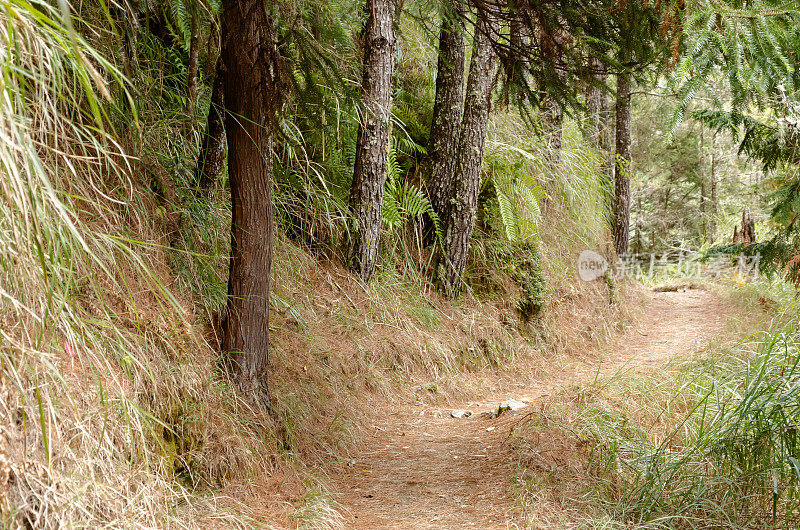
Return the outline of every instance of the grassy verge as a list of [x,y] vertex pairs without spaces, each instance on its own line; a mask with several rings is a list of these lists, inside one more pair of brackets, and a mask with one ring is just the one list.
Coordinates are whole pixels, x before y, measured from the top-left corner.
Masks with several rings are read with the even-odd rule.
[[726,287],[723,295],[734,309],[727,334],[695,358],[674,361],[663,370],[597,380],[590,387],[565,389],[515,430],[512,440],[520,463],[520,499],[535,527],[604,528],[726,528],[796,527],[800,486],[798,462],[797,423],[800,418],[800,356],[797,329],[790,316],[796,314],[785,285],[762,283],[755,285]]

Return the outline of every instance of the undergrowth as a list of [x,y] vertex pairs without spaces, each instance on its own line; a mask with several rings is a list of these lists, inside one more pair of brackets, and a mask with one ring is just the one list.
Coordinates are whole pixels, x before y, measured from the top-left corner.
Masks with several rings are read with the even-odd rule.
[[[548,503],[571,501],[575,513],[563,512],[557,524],[577,528],[796,528],[800,506],[800,473],[797,425],[800,418],[800,354],[793,301],[780,284],[764,282],[746,292],[738,288],[728,299],[737,302],[747,316],[730,330],[728,339],[715,343],[711,349],[690,360],[676,361],[658,372],[632,373],[600,380],[575,394],[569,392],[550,402],[515,431],[514,441],[526,486],[521,498],[535,520],[547,520],[546,510],[534,509],[535,498]],[[737,340],[760,315],[772,315],[772,323]],[[557,452],[570,451],[569,463],[544,457],[547,447],[558,447]]]
[[[563,163],[554,175],[542,170],[543,146],[518,118],[506,116],[493,124],[480,225],[468,271],[470,290],[456,306],[432,291],[429,277],[434,248],[424,244],[437,224],[417,178],[431,105],[431,87],[414,83],[411,58],[396,100],[383,246],[376,279],[368,290],[341,268],[339,250],[346,236],[346,190],[356,132],[353,106],[320,128],[321,154],[310,148],[308,125],[300,115],[283,122],[285,135],[276,166],[278,231],[272,299],[270,388],[282,426],[241,400],[218,368],[218,326],[227,291],[230,203],[224,173],[210,193],[198,192],[194,168],[208,93],[191,113],[181,92],[186,66],[160,38],[143,31],[138,45],[148,57],[128,80],[109,58],[117,55],[115,28],[92,22],[114,19],[102,6],[84,6],[85,20],[45,5],[14,1],[0,6],[0,128],[5,140],[0,145],[0,516],[3,527],[106,527],[129,528],[272,525],[338,528],[343,521],[318,469],[357,450],[359,429],[373,398],[413,398],[436,402],[483,390],[492,377],[536,364],[542,355],[574,341],[573,321],[590,342],[608,335],[621,311],[609,302],[604,283],[574,285],[575,258],[586,247],[602,249],[607,238],[597,157],[571,122],[565,132]],[[185,12],[166,24],[177,40],[185,42]],[[248,502],[276,492],[288,497],[291,489],[294,502]],[[339,101],[325,100],[332,116]],[[87,41],[70,24],[87,30]]]

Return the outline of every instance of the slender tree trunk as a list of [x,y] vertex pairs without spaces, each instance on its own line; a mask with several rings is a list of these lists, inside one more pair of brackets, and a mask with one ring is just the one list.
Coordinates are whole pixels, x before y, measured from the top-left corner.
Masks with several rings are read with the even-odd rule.
[[[700,209],[702,233],[702,241],[704,242],[708,240],[708,218],[707,205],[708,201],[707,192],[707,185],[704,173],[701,170],[700,177],[701,182],[700,199]],[[700,135],[701,169],[702,167],[702,163],[705,157],[705,129],[701,127]]]
[[364,60],[361,92],[363,107],[363,114],[358,132],[354,173],[350,197],[353,220],[349,253],[350,269],[366,283],[371,279],[377,259],[382,218],[384,185],[387,169],[391,92],[394,63],[395,36],[394,31],[395,6],[393,0],[367,0],[368,17],[364,30]]
[[197,0],[189,0],[191,23],[189,62],[187,74],[187,112],[193,115],[197,99],[198,75],[199,50],[200,14],[200,7]]
[[[604,90],[600,90],[598,105],[599,145],[601,152],[602,159],[603,187],[606,199],[606,211],[612,213],[612,221],[613,219],[614,189],[614,166],[613,131],[609,101],[608,92]],[[603,85],[607,83],[607,76],[604,72],[601,76]]]
[[591,70],[590,79],[587,84],[585,98],[586,98],[587,114],[586,132],[590,143],[593,147],[600,148],[601,144],[600,132],[601,126],[601,118],[600,114],[601,110],[601,95],[602,89],[596,84],[601,82],[601,77],[599,73],[601,66],[600,61],[592,56],[589,61],[589,65]]
[[562,148],[563,124],[563,110],[561,105],[558,101],[551,97],[547,96],[544,103],[545,109],[543,116],[545,123],[545,132],[547,140],[547,147],[550,153],[549,155],[552,163],[557,164],[560,159],[560,152]]
[[205,132],[203,137],[196,168],[198,184],[200,188],[207,191],[213,188],[221,172],[224,162],[225,131],[224,124],[224,74],[221,60],[218,60],[209,109],[207,117]]
[[[637,249],[636,247],[635,252],[639,252],[639,253],[643,252],[642,233],[642,228],[641,224],[634,223],[636,231]],[[642,194],[638,192],[638,201],[637,199],[638,207],[639,212],[643,211],[642,200]]]
[[702,177],[701,184],[701,192],[700,211],[702,226],[702,236],[703,242],[708,241],[708,227],[707,204],[707,198],[706,194],[707,192],[706,181],[704,177]]
[[432,207],[441,220],[445,217],[458,154],[459,134],[463,110],[465,58],[464,30],[459,13],[455,12],[455,6],[449,6],[444,15],[440,35],[436,82],[436,93],[428,147],[427,174],[428,192]]
[[628,250],[630,207],[630,184],[629,180],[631,164],[631,155],[630,151],[631,139],[631,77],[629,73],[624,72],[617,75],[616,124],[616,161],[615,184],[614,219],[613,231],[616,253],[621,256],[627,254]]
[[440,290],[450,298],[455,298],[461,293],[462,276],[466,266],[471,237],[474,227],[485,142],[487,136],[492,84],[495,70],[496,55],[488,35],[490,28],[487,18],[479,13],[472,57],[467,84],[463,118],[460,137],[458,159],[444,229],[443,247],[440,251],[436,268],[436,282]]
[[717,198],[716,158],[716,131],[712,135],[711,165],[710,178],[711,209],[710,216],[710,236],[709,238],[711,241],[715,240],[717,227],[716,223],[718,207]]
[[227,112],[225,127],[229,149],[229,170],[232,206],[231,254],[226,317],[223,326],[223,344],[225,366],[237,384],[260,405],[269,408],[267,378],[268,354],[269,306],[273,242],[273,216],[271,196],[273,181],[273,150],[276,114],[284,91],[281,76],[282,66],[277,47],[277,32],[263,0],[223,0],[221,60],[225,71],[224,87]]

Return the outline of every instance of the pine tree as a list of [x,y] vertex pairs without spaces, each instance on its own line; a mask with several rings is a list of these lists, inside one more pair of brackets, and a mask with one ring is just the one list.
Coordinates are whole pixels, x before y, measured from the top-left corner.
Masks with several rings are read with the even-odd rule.
[[349,256],[351,271],[358,275],[363,282],[369,282],[377,262],[383,206],[383,198],[387,167],[392,78],[394,70],[396,38],[394,28],[396,7],[393,0],[367,0],[368,17],[364,30],[364,57],[361,93],[362,93],[363,113],[358,133],[354,173],[350,196],[350,205],[353,215]]
[[232,207],[231,250],[227,308],[223,326],[222,348],[225,354],[224,364],[236,383],[261,406],[269,407],[267,377],[269,342],[269,306],[273,245],[273,216],[271,190],[273,185],[273,161],[272,152],[276,136],[276,114],[281,102],[285,84],[281,77],[284,68],[277,45],[278,37],[274,21],[263,0],[224,0],[223,5],[221,58],[225,70],[224,82],[225,104],[227,110],[225,128],[229,150],[229,173]]
[[451,194],[444,225],[444,241],[438,257],[436,269],[436,281],[440,290],[451,299],[459,296],[462,286],[462,278],[466,265],[475,220],[485,142],[487,136],[492,86],[496,68],[496,54],[492,45],[491,34],[493,30],[487,15],[479,12],[475,27],[475,35],[471,63],[467,82],[458,158]]

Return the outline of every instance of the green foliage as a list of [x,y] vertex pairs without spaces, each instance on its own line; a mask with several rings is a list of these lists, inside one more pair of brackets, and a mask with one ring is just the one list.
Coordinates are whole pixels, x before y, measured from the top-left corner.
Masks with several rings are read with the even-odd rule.
[[736,110],[729,111],[717,110],[702,110],[694,113],[694,117],[713,128],[730,133],[735,141],[740,140],[739,153],[746,155],[749,159],[760,163],[766,171],[773,171],[782,168],[787,164],[796,165],[800,162],[800,134],[795,123],[786,116],[778,117],[772,117],[766,112],[760,119]]
[[683,424],[659,444],[640,454],[635,463],[636,475],[622,501],[630,517],[640,522],[658,520],[671,526],[683,526],[707,522],[735,529],[769,521],[775,526],[792,527],[797,524],[797,511],[800,506],[800,450],[796,426],[800,418],[800,388],[797,384],[799,360],[795,330],[776,329],[762,338],[753,359],[745,364],[725,363],[712,379],[696,383],[694,391],[698,398]]
[[293,110],[298,116],[297,122],[308,128],[303,132],[317,142],[322,143],[319,135],[328,133],[353,117],[352,113],[357,102],[357,85],[353,80],[358,78],[360,61],[359,52],[352,36],[351,29],[358,26],[358,7],[355,3],[340,0],[324,3],[311,0],[304,0],[295,2],[279,2],[277,21],[281,35],[281,53],[286,57],[291,73],[289,78],[293,86]]
[[756,256],[760,258],[759,265],[761,272],[770,275],[786,272],[791,277],[796,279],[800,270],[794,257],[800,247],[800,233],[797,222],[800,211],[800,183],[797,164],[800,160],[800,143],[797,129],[791,120],[773,118],[768,113],[759,118],[737,111],[710,110],[694,113],[698,119],[711,126],[730,133],[734,140],[740,140],[739,153],[762,165],[764,171],[771,171],[771,176],[760,187],[768,192],[765,199],[768,204],[772,230],[772,237],[762,242],[748,245],[729,245],[708,249],[708,255]]
[[518,298],[514,303],[522,321],[526,323],[539,315],[546,302],[548,292],[541,265],[541,258],[535,243],[531,241],[518,241],[496,240],[489,245],[489,261],[498,271],[507,274],[519,292]]
[[[709,165],[701,148],[702,128],[698,134],[696,123],[694,127],[685,125],[674,133],[672,143],[664,142],[670,127],[669,119],[675,104],[643,96],[635,105],[632,132],[634,139],[632,147],[633,167],[631,178],[631,253],[660,252],[671,247],[676,248],[697,247],[703,243],[707,226],[713,222],[709,197],[710,182]],[[721,181],[719,173],[716,178]]]
[[729,259],[731,265],[735,265],[741,257],[749,259],[749,263],[755,266],[758,273],[770,278],[786,274],[788,278],[796,282],[800,277],[800,264],[794,259],[796,255],[797,241],[793,240],[786,241],[786,233],[780,233],[767,241],[754,243],[740,243],[716,246],[708,249],[700,256],[701,262],[716,258],[725,257]]
[[437,238],[441,238],[441,229],[439,219],[432,207],[429,200],[424,194],[420,188],[412,184],[406,183],[402,185],[398,185],[397,181],[387,181],[384,197],[383,224],[391,236],[408,221],[419,221],[423,215],[428,215],[434,222]]
[[484,172],[485,177],[484,194],[491,191],[497,203],[499,218],[506,238],[511,241],[535,241],[538,237],[538,225],[541,215],[539,202],[544,196],[544,190],[539,184],[539,178],[542,173],[542,159],[537,158],[529,152],[501,142],[492,142],[485,159]]
[[538,316],[545,304],[547,291],[538,252],[533,245],[527,244],[518,250],[510,263],[511,276],[521,287],[521,293],[517,308],[523,320],[527,322],[532,318]]
[[795,62],[800,36],[800,11],[790,8],[781,0],[760,0],[751,2],[699,0],[693,3],[683,26],[685,48],[679,58],[670,81],[678,92],[679,105],[673,118],[674,128],[682,121],[689,102],[701,91],[708,91],[719,102],[719,97],[711,80],[724,75],[733,97],[733,110],[743,110],[751,101],[763,106],[785,89],[790,92],[798,89]]
[[[739,152],[762,165],[765,171],[784,173],[770,183],[775,191],[772,195],[772,219],[784,233],[775,237],[765,250],[777,250],[769,253],[780,261],[766,267],[776,268],[787,262],[778,256],[785,253],[785,244],[794,238],[794,183],[798,156],[796,96],[800,87],[796,64],[800,45],[800,12],[777,0],[761,0],[750,2],[701,0],[694,4],[684,27],[686,49],[680,57],[671,82],[679,91],[679,105],[673,117],[672,137],[685,113],[689,102],[701,89],[712,95],[718,108],[694,113],[696,118],[717,130],[729,132],[736,139],[741,139]],[[723,104],[713,79],[723,77],[732,96],[730,108],[722,110]]]

